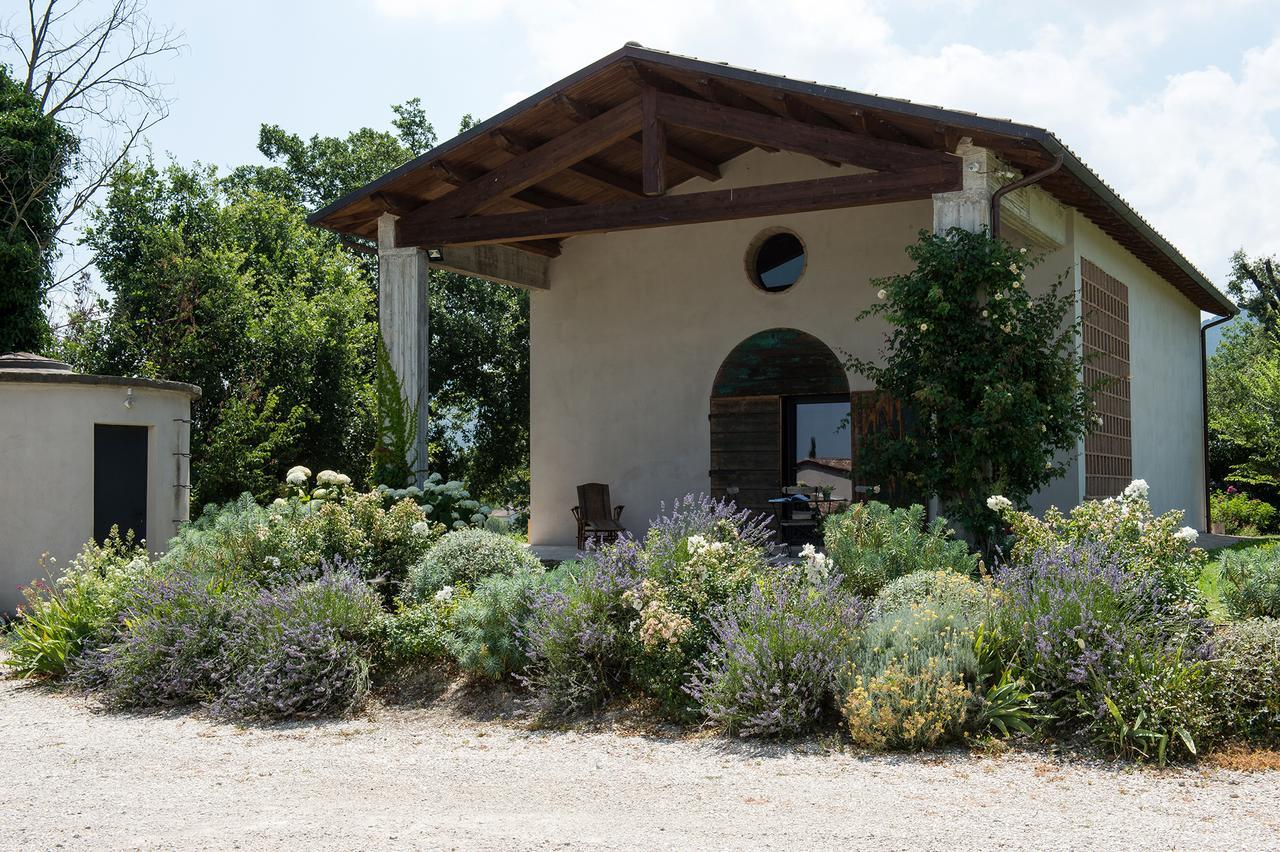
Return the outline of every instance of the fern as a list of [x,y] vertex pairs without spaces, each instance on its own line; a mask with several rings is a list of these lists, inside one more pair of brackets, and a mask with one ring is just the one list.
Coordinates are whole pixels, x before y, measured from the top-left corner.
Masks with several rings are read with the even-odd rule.
[[384,339],[378,335],[375,362],[376,442],[371,454],[371,478],[374,483],[394,488],[402,488],[412,481],[417,460],[416,438],[419,416],[419,401],[410,403],[403,391],[403,385],[390,361],[390,357]]

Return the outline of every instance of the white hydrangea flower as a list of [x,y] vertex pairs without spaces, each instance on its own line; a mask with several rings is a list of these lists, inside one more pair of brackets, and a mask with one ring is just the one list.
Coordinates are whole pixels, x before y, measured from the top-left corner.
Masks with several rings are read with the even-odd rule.
[[427,536],[431,531],[431,525],[425,521],[420,521],[413,524],[411,528],[412,534],[419,536]]
[[1001,495],[993,495],[987,498],[986,503],[989,509],[998,513],[1002,513],[1006,511],[1012,510],[1014,506],[1011,500]]
[[274,507],[281,508],[287,506],[287,501],[283,498],[277,498],[270,504]]
[[452,600],[454,592],[454,587],[450,585],[446,585],[436,592],[434,598],[436,602],[446,602]]
[[1189,526],[1184,526],[1174,534],[1174,538],[1189,544],[1193,544],[1198,538],[1198,531]]
[[311,475],[310,469],[304,466],[299,465],[291,468],[286,475],[286,483],[295,487],[301,487],[305,485]]
[[329,490],[325,488],[317,488],[312,492],[311,496],[313,500],[324,500],[330,496]]
[[1122,499],[1129,500],[1147,500],[1149,493],[1149,484],[1143,479],[1135,479],[1124,489],[1121,495]]
[[478,513],[471,516],[471,523],[475,525],[480,525],[484,524],[487,519],[483,514]]
[[338,473],[332,470],[325,469],[321,471],[316,477],[317,485],[324,487],[346,486],[350,485],[351,481],[347,475]]

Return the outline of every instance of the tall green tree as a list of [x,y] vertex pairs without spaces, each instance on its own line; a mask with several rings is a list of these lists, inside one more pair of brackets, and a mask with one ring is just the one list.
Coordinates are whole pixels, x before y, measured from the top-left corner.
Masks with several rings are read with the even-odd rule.
[[1231,256],[1231,272],[1228,282],[1228,292],[1233,299],[1254,321],[1267,328],[1274,329],[1280,327],[1280,275],[1277,271],[1277,261],[1274,256],[1249,259],[1243,250],[1238,250]]
[[54,278],[52,270],[57,256],[58,198],[69,180],[69,169],[78,147],[76,137],[53,118],[43,113],[37,100],[0,65],[0,351],[41,351],[49,341],[49,327],[43,310]]
[[330,239],[305,223],[303,208],[285,198],[221,179],[213,168],[170,166],[164,169],[146,163],[128,165],[118,172],[85,237],[111,299],[100,322],[75,322],[64,350],[85,370],[183,380],[200,385],[204,396],[193,406],[192,475],[197,504],[231,498],[243,491],[269,497],[288,466],[334,467],[358,476],[367,469],[373,419],[370,385],[376,332],[372,297],[364,271]]
[[[448,478],[467,481],[472,491],[487,501],[523,505],[528,500],[529,305],[526,291],[433,269],[430,298],[430,356],[429,377],[430,468]],[[343,137],[314,136],[305,139],[276,125],[261,126],[258,148],[271,164],[241,167],[232,174],[232,182],[285,198],[310,210],[330,203],[433,147],[438,137],[418,98],[393,106],[392,130],[359,129]],[[352,255],[367,270],[370,286],[376,293],[376,262],[366,254]],[[465,116],[459,131],[466,131],[473,122]]]
[[1207,381],[1209,401],[1210,457],[1214,477],[1260,487],[1263,494],[1274,498],[1280,482],[1280,330],[1257,322],[1248,322],[1229,329],[1209,362]]
[[997,522],[985,500],[996,493],[1022,504],[1035,491],[1066,472],[1058,454],[1073,449],[1088,430],[1093,412],[1089,391],[1081,379],[1082,362],[1076,348],[1080,323],[1066,322],[1074,302],[1060,277],[1048,293],[1032,298],[1025,288],[1025,272],[1037,263],[1004,240],[955,228],[942,235],[925,233],[906,250],[916,267],[910,272],[875,281],[879,300],[859,317],[879,316],[890,324],[883,362],[852,359],[848,365],[873,381],[878,389],[912,408],[914,425],[904,434],[872,434],[863,455],[870,477],[898,482],[917,497],[937,495],[947,516],[960,520],[981,542]]

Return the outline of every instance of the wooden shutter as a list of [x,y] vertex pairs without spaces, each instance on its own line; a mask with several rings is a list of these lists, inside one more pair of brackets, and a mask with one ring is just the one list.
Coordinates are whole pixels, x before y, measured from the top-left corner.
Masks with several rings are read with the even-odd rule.
[[[740,507],[763,513],[772,511],[768,500],[781,494],[781,400],[777,395],[762,396],[715,397],[710,400],[711,490],[713,498],[729,497]],[[738,488],[737,494],[729,494],[729,488]]]

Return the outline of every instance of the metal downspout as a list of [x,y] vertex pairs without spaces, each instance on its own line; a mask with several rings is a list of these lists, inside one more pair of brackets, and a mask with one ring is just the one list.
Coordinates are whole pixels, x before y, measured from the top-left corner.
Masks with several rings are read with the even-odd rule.
[[1234,315],[1227,315],[1215,319],[1201,325],[1200,330],[1201,375],[1202,395],[1202,424],[1204,477],[1205,519],[1205,533],[1212,532],[1212,514],[1210,498],[1211,490],[1210,480],[1208,416],[1209,412],[1207,388],[1207,330],[1232,319]]

